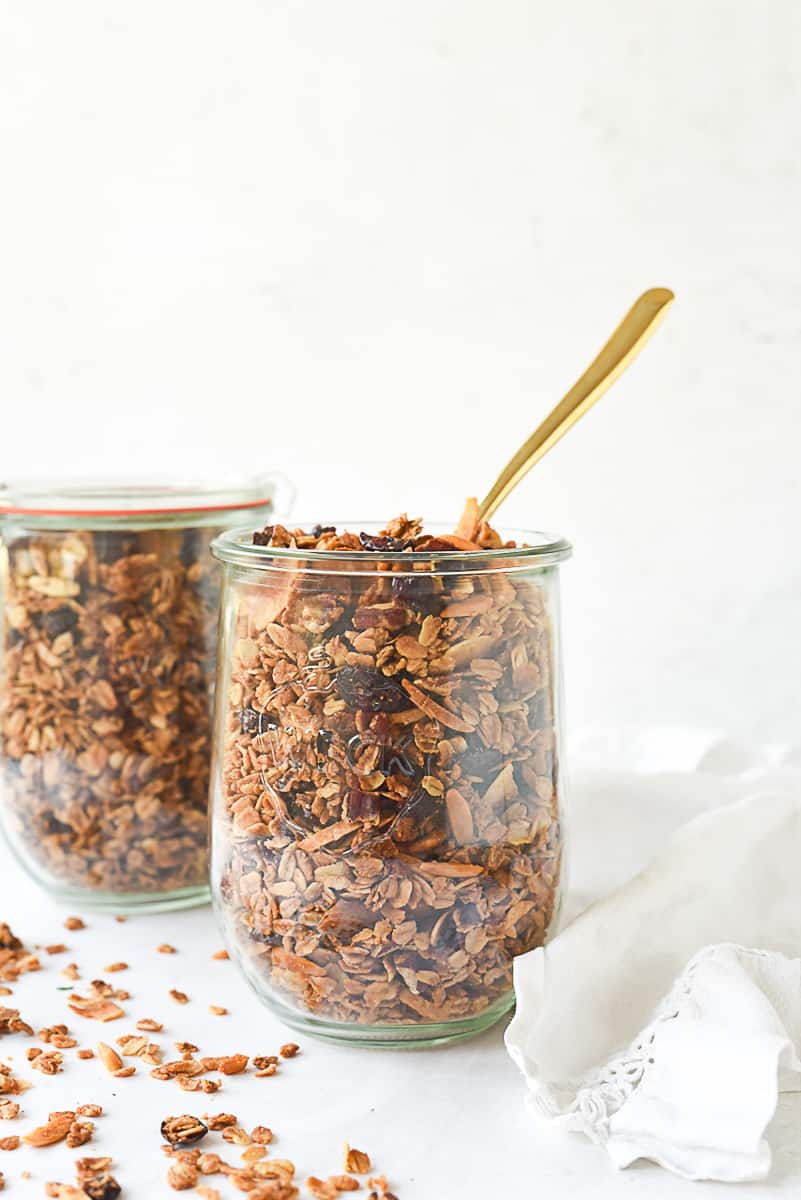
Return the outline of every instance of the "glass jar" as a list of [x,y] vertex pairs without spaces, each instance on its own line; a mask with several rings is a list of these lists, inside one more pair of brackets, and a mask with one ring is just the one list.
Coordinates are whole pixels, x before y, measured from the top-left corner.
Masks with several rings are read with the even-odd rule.
[[541,534],[515,534],[523,549],[367,553],[253,546],[252,536],[228,531],[213,542],[212,552],[224,565],[212,779],[211,877],[213,897],[229,949],[259,996],[291,1026],[331,1039],[388,1046],[430,1044],[475,1034],[501,1017],[511,1006],[513,957],[543,943],[559,911],[564,845],[558,589],[558,564],[571,553],[567,542]]
[[5,833],[22,862],[39,881],[61,897],[88,905],[113,908],[186,906],[207,901],[207,811],[211,714],[220,572],[207,551],[213,536],[243,519],[262,523],[273,509],[274,481],[262,478],[246,488],[102,486],[54,488],[29,485],[0,487],[0,812]]

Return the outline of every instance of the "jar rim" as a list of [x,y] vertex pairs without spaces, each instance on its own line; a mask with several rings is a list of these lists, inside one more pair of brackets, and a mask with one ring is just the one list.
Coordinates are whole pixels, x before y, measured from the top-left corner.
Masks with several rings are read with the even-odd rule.
[[[450,566],[463,569],[466,563],[475,571],[518,569],[547,566],[564,561],[572,555],[572,546],[565,538],[548,532],[513,529],[508,532],[519,544],[513,548],[466,550],[383,551],[377,552],[350,549],[330,550],[252,545],[252,529],[233,528],[218,535],[211,544],[211,553],[220,562],[257,570],[270,568],[287,570],[322,571],[339,566],[353,564],[354,572],[370,563],[372,575],[375,562],[385,563],[412,568],[418,564]],[[377,532],[386,523],[330,520],[320,523],[362,531]],[[452,531],[452,524],[428,522],[425,529],[435,535]],[[293,520],[293,528],[312,527]]]
[[207,483],[188,481],[177,484],[159,482],[125,481],[49,482],[29,480],[0,483],[0,515],[52,518],[97,518],[156,517],[252,509],[273,504],[275,490],[272,476],[263,476],[243,483]]

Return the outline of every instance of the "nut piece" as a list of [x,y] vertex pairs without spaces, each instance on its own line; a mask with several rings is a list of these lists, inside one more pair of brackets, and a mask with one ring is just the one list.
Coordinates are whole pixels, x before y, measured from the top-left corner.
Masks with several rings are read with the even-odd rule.
[[42,1147],[58,1143],[66,1137],[75,1119],[75,1112],[68,1111],[60,1113],[52,1113],[47,1123],[37,1127],[25,1134],[23,1140],[32,1147]]
[[110,1046],[103,1042],[97,1044],[97,1053],[103,1064],[110,1073],[114,1074],[124,1067],[123,1061],[119,1054]]
[[368,1154],[352,1147],[346,1142],[344,1150],[344,1166],[346,1171],[357,1174],[364,1174],[368,1173],[371,1167],[371,1161]]
[[171,1146],[179,1149],[190,1146],[202,1139],[207,1134],[209,1127],[198,1117],[187,1114],[169,1117],[163,1120],[160,1127],[162,1136]]

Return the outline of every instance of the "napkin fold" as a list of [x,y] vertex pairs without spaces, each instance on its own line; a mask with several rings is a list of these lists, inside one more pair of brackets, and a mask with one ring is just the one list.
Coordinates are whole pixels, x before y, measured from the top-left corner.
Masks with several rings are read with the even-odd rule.
[[[760,787],[768,777],[750,757],[711,745],[695,757],[693,772],[706,773],[704,803],[745,792],[742,798],[703,812],[679,829],[640,873],[586,909],[545,947],[520,957],[515,964],[516,1014],[506,1033],[507,1048],[528,1082],[530,1111],[602,1143],[618,1168],[644,1157],[690,1179],[753,1180],[766,1176],[772,1159],[763,1134],[777,1107],[779,1090],[801,1087],[801,775],[791,757],[770,775],[768,791]],[[664,830],[672,791],[661,774],[652,776],[640,767],[635,777],[640,796],[639,820]],[[596,779],[585,786],[584,856],[594,820],[616,827],[619,843],[622,826],[615,813],[615,796]],[[637,821],[630,782],[618,790],[626,822]],[[597,813],[591,803],[592,793],[605,795],[607,813]],[[641,847],[644,837],[633,830],[630,844]]]

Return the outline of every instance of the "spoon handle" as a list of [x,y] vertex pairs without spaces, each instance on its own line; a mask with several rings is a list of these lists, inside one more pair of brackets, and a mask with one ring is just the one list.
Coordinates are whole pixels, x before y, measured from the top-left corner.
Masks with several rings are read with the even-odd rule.
[[655,329],[674,299],[673,292],[665,288],[652,288],[639,297],[584,373],[507,464],[480,505],[479,516],[488,520],[508,495],[527,473],[592,406],[608,389],[636,356]]

